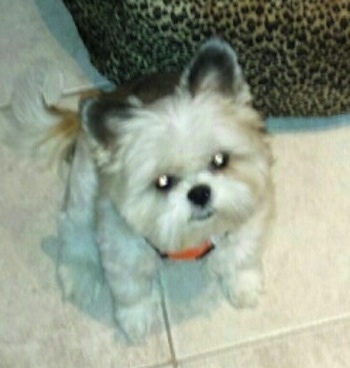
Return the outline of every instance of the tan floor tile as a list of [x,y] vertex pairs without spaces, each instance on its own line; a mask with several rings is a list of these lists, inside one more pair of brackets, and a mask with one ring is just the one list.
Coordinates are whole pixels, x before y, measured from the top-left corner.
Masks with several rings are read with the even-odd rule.
[[92,85],[91,80],[102,82],[102,78],[98,77],[97,73],[91,65],[85,49],[79,37],[73,22],[68,12],[64,7],[62,2],[54,0],[0,0],[0,47],[1,51],[0,66],[0,79],[2,88],[0,90],[0,107],[8,102],[10,98],[14,79],[23,68],[39,58],[47,58],[58,62],[64,74],[66,91],[85,88]]
[[164,277],[167,290],[167,302],[176,353],[179,359],[219,349],[268,336],[284,331],[292,330],[322,320],[350,313],[350,253],[349,240],[350,186],[350,128],[319,133],[300,135],[285,135],[274,138],[274,151],[277,162],[275,168],[277,215],[270,247],[265,257],[266,281],[266,293],[257,309],[236,311],[217,295],[216,287],[205,288],[207,276],[199,265],[176,265],[169,268]]
[[39,170],[38,166],[11,153],[0,147],[0,170],[1,174],[0,185],[0,308],[0,368],[25,368],[126,367],[141,367],[170,362],[170,355],[162,317],[160,315],[157,328],[146,340],[144,344],[136,347],[127,346],[120,338],[111,319],[111,304],[108,298],[99,301],[98,308],[88,313],[62,301],[58,285],[55,278],[55,268],[52,260],[40,246],[42,238],[55,233],[55,221],[57,213],[61,188],[53,173]]
[[197,360],[194,362],[181,364],[179,368],[284,368],[345,368],[349,366],[350,358],[350,351],[349,347],[350,341],[350,321],[345,321],[341,323],[316,329],[316,331],[308,331],[268,342],[262,343],[259,346],[236,349],[232,351]]

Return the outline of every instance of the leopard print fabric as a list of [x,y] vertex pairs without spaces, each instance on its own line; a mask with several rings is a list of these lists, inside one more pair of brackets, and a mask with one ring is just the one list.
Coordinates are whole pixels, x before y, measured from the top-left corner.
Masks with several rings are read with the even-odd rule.
[[138,76],[155,72],[181,70],[191,57],[198,45],[210,36],[217,35],[230,42],[236,50],[254,97],[256,107],[266,116],[293,116],[328,115],[350,111],[350,0],[273,0],[269,1],[255,0],[110,0],[63,0],[73,16],[93,62],[99,71],[117,84]]

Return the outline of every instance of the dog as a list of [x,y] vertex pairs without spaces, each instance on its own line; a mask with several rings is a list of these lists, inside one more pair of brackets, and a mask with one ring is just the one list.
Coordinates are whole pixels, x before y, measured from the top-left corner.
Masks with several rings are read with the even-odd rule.
[[[50,71],[50,65],[33,74],[25,76],[15,89],[11,115],[17,123],[18,133],[25,140],[31,138],[37,150],[58,157],[60,161],[67,162],[71,172],[64,209],[60,217],[62,246],[61,259],[75,264],[75,272],[69,271],[64,267],[59,267],[59,276],[66,294],[78,297],[84,280],[86,288],[93,288],[94,279],[99,277],[107,280],[115,302],[115,319],[128,338],[133,342],[140,341],[150,330],[155,313],[156,288],[155,281],[158,265],[163,257],[169,261],[201,259],[218,280],[229,301],[237,308],[255,306],[263,290],[262,259],[273,209],[273,189],[271,177],[271,152],[262,117],[252,106],[252,97],[235,53],[229,44],[219,38],[211,38],[202,45],[180,75],[174,74],[146,77],[120,88],[114,93],[100,93],[81,99],[79,111],[66,110],[53,105],[59,98],[60,78]],[[25,126],[32,133],[26,136],[20,132]]]

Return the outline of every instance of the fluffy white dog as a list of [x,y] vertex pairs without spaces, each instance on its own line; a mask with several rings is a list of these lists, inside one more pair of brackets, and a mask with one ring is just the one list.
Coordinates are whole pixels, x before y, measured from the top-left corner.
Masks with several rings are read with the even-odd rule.
[[163,258],[187,260],[200,257],[220,280],[223,290],[235,307],[254,306],[263,288],[261,255],[271,215],[272,189],[270,173],[271,157],[262,119],[252,106],[250,93],[234,52],[228,44],[218,39],[212,39],[203,44],[176,83],[176,76],[151,77],[132,83],[113,94],[99,94],[82,100],[79,114],[52,106],[59,98],[60,80],[57,70],[48,64],[28,72],[18,81],[9,115],[18,134],[13,135],[12,145],[17,145],[18,136],[30,141],[47,155],[49,151],[68,160],[71,168],[65,205],[60,218],[61,256],[62,264],[70,263],[73,267],[59,266],[59,273],[66,295],[80,299],[85,289],[94,289],[97,280],[105,277],[114,296],[116,321],[131,340],[137,341],[147,333],[154,317],[155,297],[154,283],[158,262]]

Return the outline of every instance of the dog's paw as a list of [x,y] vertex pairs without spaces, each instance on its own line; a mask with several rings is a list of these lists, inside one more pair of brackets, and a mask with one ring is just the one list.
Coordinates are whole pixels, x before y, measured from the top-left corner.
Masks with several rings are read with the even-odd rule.
[[123,307],[117,305],[115,316],[117,322],[119,326],[128,340],[133,344],[137,344],[141,342],[149,332],[151,328],[155,321],[157,314],[157,305],[156,301],[152,298],[147,298],[147,300],[143,300],[137,304]]
[[264,291],[262,276],[260,271],[254,270],[245,270],[238,273],[235,278],[229,279],[224,281],[224,288],[226,292],[228,298],[231,303],[234,307],[238,309],[247,308],[253,308],[257,306],[260,298]]
[[98,299],[103,287],[103,278],[101,270],[95,265],[70,263],[58,266],[58,278],[62,289],[64,301],[65,299],[80,307],[87,307],[93,304]]

